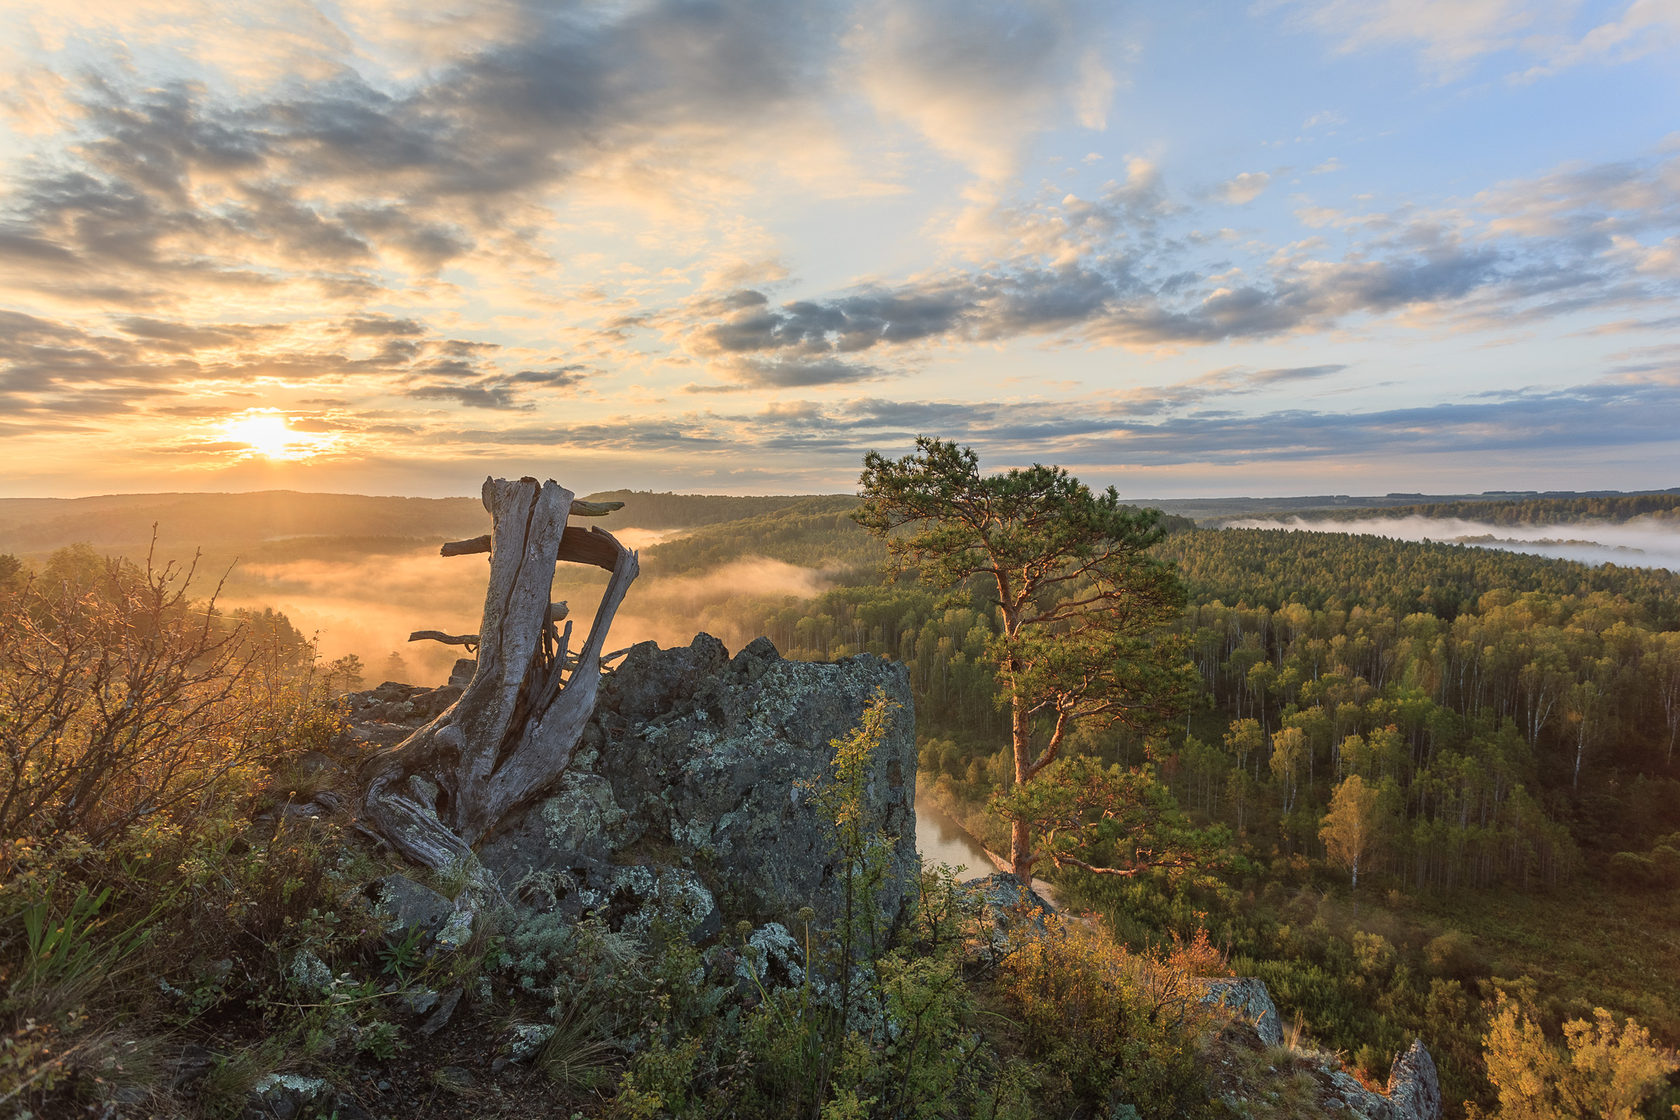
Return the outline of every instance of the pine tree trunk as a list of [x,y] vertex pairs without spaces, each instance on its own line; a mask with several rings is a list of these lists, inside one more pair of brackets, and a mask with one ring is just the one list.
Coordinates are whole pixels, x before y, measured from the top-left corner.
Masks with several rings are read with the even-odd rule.
[[[1012,743],[1015,766],[1015,781],[1018,787],[1029,780],[1029,768],[1032,761],[1030,717],[1025,709],[1025,702],[1021,696],[1015,695],[1012,704]],[[1024,884],[1030,884],[1034,860],[1032,854],[1032,839],[1030,826],[1025,820],[1012,821],[1010,857],[1012,873]]]

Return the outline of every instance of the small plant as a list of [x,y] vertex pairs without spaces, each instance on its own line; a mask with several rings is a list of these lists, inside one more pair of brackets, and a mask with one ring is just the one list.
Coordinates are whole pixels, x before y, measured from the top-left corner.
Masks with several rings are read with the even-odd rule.
[[367,1055],[379,1061],[389,1061],[408,1047],[397,1024],[387,1020],[374,1020],[363,1024],[357,1029],[355,1047],[358,1053]]
[[574,997],[556,1002],[550,1014],[555,1028],[538,1053],[537,1064],[550,1079],[570,1090],[596,1090],[607,1084],[611,1060],[617,1052],[604,1032],[604,1014],[598,1003],[581,997]]
[[401,938],[387,941],[378,952],[382,974],[395,977],[401,982],[405,982],[421,965],[424,959],[421,944],[426,932],[423,927],[417,925],[409,928]]

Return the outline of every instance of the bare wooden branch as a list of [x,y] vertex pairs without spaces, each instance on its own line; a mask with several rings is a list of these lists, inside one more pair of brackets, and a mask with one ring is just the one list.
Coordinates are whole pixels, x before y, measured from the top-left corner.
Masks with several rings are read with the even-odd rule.
[[[616,563],[619,547],[615,538],[601,529],[567,526],[563,530],[556,552],[556,560],[589,564],[612,571]],[[439,550],[442,556],[466,555],[492,552],[492,539],[490,534],[465,540],[445,543]]]
[[468,647],[469,651],[479,643],[479,634],[461,635],[451,635],[434,630],[413,631],[408,638],[409,642],[428,640],[436,641],[448,645],[456,645]]
[[[418,862],[437,869],[461,859],[513,809],[541,792],[563,773],[596,703],[608,628],[639,568],[636,554],[603,530],[566,526],[569,513],[597,516],[620,503],[575,503],[572,493],[555,483],[526,478],[514,482],[486,479],[483,499],[493,521],[492,535],[443,545],[444,556],[490,552],[490,570],[480,635],[452,636],[433,631],[416,632],[415,638],[479,643],[474,674],[454,706],[364,767],[366,815],[393,846]],[[570,651],[571,622],[558,634],[555,624],[567,618],[567,604],[549,599],[555,560],[597,565],[612,573],[586,639],[574,657]]]
[[569,525],[564,531],[556,554],[558,560],[588,564],[614,572],[622,547],[613,536],[600,528],[586,529]]
[[491,535],[488,534],[465,540],[444,543],[440,549],[440,555],[445,556],[451,556],[482,553],[487,553],[491,551],[492,539]]

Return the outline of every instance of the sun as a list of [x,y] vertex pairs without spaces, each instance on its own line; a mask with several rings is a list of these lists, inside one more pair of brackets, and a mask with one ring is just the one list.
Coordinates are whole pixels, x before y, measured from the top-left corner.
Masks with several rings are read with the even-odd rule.
[[290,427],[287,417],[281,413],[252,410],[223,422],[222,429],[227,441],[249,445],[249,456],[259,456],[272,460],[296,460],[306,458],[320,450],[323,442],[322,437],[296,431]]

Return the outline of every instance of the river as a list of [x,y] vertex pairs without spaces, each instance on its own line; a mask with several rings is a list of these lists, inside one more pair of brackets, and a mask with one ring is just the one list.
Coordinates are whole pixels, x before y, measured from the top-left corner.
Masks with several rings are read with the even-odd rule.
[[956,867],[967,867],[961,878],[971,878],[989,874],[996,869],[982,845],[947,814],[936,807],[918,802],[916,806],[917,848],[924,862],[940,862]]
[[[958,875],[959,881],[981,877],[1000,869],[979,842],[946,813],[936,807],[919,801],[916,806],[917,846],[924,863],[938,862],[965,869]],[[1031,885],[1033,890],[1053,907],[1058,905],[1054,887],[1035,878]]]

